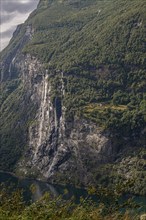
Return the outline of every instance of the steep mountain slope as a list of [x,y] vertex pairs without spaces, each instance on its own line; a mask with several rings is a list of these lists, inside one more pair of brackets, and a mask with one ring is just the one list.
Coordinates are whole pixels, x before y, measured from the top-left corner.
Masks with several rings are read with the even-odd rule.
[[[134,1],[117,0],[104,1],[94,0],[41,0],[37,8],[23,25],[18,26],[8,46],[1,54],[1,114],[0,118],[1,124],[0,136],[1,140],[0,157],[0,169],[11,170],[28,175],[37,176],[51,180],[87,184],[101,182],[107,184],[112,182],[113,174],[116,181],[126,178],[133,178],[132,174],[120,174],[119,163],[123,167],[123,162],[131,150],[137,152],[142,164],[135,169],[140,169],[137,175],[145,177],[146,115],[146,41],[145,24],[146,12],[144,0]],[[142,190],[145,179],[140,177],[140,183],[138,187],[137,192]],[[106,167],[109,162],[110,170]]]

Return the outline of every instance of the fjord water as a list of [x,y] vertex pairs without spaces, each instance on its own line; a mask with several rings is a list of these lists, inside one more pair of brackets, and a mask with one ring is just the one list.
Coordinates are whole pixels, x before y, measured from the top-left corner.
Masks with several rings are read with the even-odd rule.
[[[24,191],[24,198],[27,202],[28,201],[30,200],[34,202],[41,198],[44,194],[45,192],[49,192],[52,196],[58,196],[63,195],[64,200],[65,199],[70,199],[73,195],[74,197],[76,202],[78,203],[80,199],[81,196],[85,198],[88,194],[86,190],[82,188],[77,188],[70,185],[62,186],[63,185],[50,184],[50,183],[37,180],[33,179],[25,178],[19,178],[9,173],[4,172],[0,172],[0,183],[4,183],[7,186],[11,186],[15,189],[18,187]],[[33,190],[33,194],[30,189],[32,185],[33,186],[35,190]]]
[[[64,185],[66,186],[61,185],[51,184],[47,182],[26,178],[21,178],[17,177],[10,173],[2,172],[0,172],[0,183],[4,183],[6,186],[12,186],[14,190],[18,187],[24,191],[24,199],[29,202],[30,201],[34,202],[41,198],[44,194],[45,192],[49,192],[52,196],[63,196],[63,199],[67,199],[67,200],[73,197],[75,198],[75,203],[79,203],[81,197],[86,198],[88,195],[87,191],[83,188],[79,188],[69,185]],[[146,197],[142,196],[134,196],[134,201],[141,207],[136,210],[133,211],[137,213],[141,213],[146,212]],[[121,200],[122,202],[127,200],[127,199],[131,197],[130,195],[124,195]],[[98,203],[99,199],[95,196],[90,197],[93,201]],[[30,189],[33,184],[35,190],[32,192]]]

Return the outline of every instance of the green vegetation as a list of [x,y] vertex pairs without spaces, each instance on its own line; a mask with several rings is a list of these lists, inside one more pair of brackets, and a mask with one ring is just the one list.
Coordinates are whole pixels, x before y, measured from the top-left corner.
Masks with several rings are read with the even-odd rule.
[[[67,108],[68,118],[75,114],[83,115],[108,128],[118,129],[122,133],[121,127],[128,129],[127,137],[136,130],[136,134],[141,133],[146,124],[145,116],[146,108],[145,101],[146,103],[146,71],[146,59],[144,22],[146,13],[144,5],[145,0],[135,1],[116,0],[104,1],[93,0],[87,1],[45,1],[41,0],[37,13],[32,14],[26,23],[33,26],[35,33],[33,38],[24,49],[24,53],[30,53],[44,62],[50,73],[54,72],[53,76],[51,78],[57,85],[59,72],[55,72],[53,70],[59,70],[64,72],[64,81],[66,84],[66,95],[64,99],[64,103]],[[116,105],[125,105],[124,111],[119,111],[123,109],[109,107],[108,109],[101,111],[94,108],[93,111],[83,112],[91,103],[95,103],[95,105],[106,104],[106,102]]]
[[11,81],[7,81],[2,84],[2,88],[5,90],[2,90],[1,102],[2,104],[0,110],[0,169],[3,170],[7,170],[12,171],[17,162],[20,158],[22,154],[23,153],[27,143],[27,131],[29,124],[29,122],[33,116],[36,106],[33,106],[31,102],[27,102],[27,106],[25,103],[26,95],[24,89],[20,83],[20,86],[16,79]]
[[[133,146],[143,147],[146,146],[146,55],[146,45],[145,25],[146,15],[145,0],[75,0],[41,0],[37,9],[29,17],[25,24],[19,27],[9,45],[1,54],[2,61],[14,54],[18,48],[22,48],[23,54],[30,54],[40,60],[48,71],[49,77],[52,87],[52,101],[56,96],[61,98],[66,108],[66,121],[73,120],[74,116],[83,117],[94,122],[101,127],[101,129],[110,131],[117,143],[117,148],[123,148],[126,142],[126,147]],[[29,123],[33,121],[37,106],[33,106],[32,102],[25,96],[26,94],[21,82],[21,76],[15,73],[15,77],[2,83],[2,93],[0,102],[1,108],[0,113],[0,137],[1,141],[0,154],[0,169],[14,169],[16,163],[19,159],[27,145],[27,135]],[[26,28],[29,24],[33,31],[33,38],[28,42],[22,41]],[[65,97],[60,97],[58,87],[60,82],[61,72],[63,72],[63,79],[65,86]]]
[[[89,183],[88,184],[92,183],[93,186],[98,187],[99,184],[104,187],[109,189],[113,189],[128,182],[131,183],[125,187],[123,187],[122,192],[126,194],[130,193],[133,195],[138,195],[145,196],[146,194],[146,183],[145,185],[146,179],[146,149],[142,147],[141,148],[135,147],[133,144],[130,148],[130,145],[126,138],[125,143],[122,139],[121,141],[122,138],[114,136],[114,140],[113,143],[114,143],[116,147],[124,146],[124,151],[123,149],[118,153],[116,158],[114,162],[103,164],[97,164],[96,160],[91,161],[87,155],[87,159],[82,162],[84,168],[87,169],[93,173],[87,173],[87,176],[90,175]],[[72,172],[71,173],[69,169],[64,175],[61,175],[60,172],[57,172],[55,182],[57,184],[72,184],[76,186],[82,186],[80,182],[79,175],[77,171]],[[92,145],[93,148],[98,146]]]
[[113,186],[122,185],[128,181],[132,183],[126,186],[128,187],[123,188],[123,192],[127,193],[129,192],[136,195],[138,194],[144,196],[146,195],[146,188],[145,184],[146,180],[146,150],[142,148],[140,149],[133,148],[129,149],[128,150],[125,146],[125,151],[121,156],[120,154],[118,159],[113,163],[104,165],[101,165],[98,170],[95,170],[94,173],[95,182],[97,182],[103,186],[105,187],[112,188]]
[[[10,188],[5,188],[4,185],[1,185],[0,190],[0,219],[7,220],[41,220],[41,219],[50,220],[54,219],[57,220],[69,220],[67,219],[74,220],[104,220],[108,219],[115,220],[139,220],[139,215],[132,211],[140,207],[130,198],[123,202],[119,200],[121,193],[123,189],[122,186],[118,186],[114,191],[102,187],[98,187],[98,190],[92,187],[88,190],[89,194],[86,198],[80,197],[80,203],[78,204],[74,203],[74,198],[68,201],[63,200],[62,196],[55,198],[48,194],[47,192],[44,196],[34,203],[30,202],[25,202],[23,198],[23,192],[18,189],[15,191]],[[92,200],[90,195],[98,196],[99,201],[98,205]],[[34,187],[31,187],[31,190],[34,191]],[[119,210],[123,210],[122,212]]]
[[136,138],[140,136],[142,131],[145,127],[146,123],[145,118],[144,116],[145,112],[143,112],[138,109],[132,109],[125,105],[119,105],[113,106],[115,105],[110,105],[104,102],[105,103],[94,104],[86,106],[83,110],[83,113],[86,118],[89,118],[103,127],[108,129],[112,132],[116,133],[120,136],[128,137],[131,138],[133,134],[135,138]]

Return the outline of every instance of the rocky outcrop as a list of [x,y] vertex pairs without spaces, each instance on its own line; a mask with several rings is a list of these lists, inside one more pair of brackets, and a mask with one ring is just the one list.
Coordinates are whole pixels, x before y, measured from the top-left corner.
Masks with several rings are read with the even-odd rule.
[[[66,108],[64,104],[65,92],[64,73],[58,70],[56,72],[58,76],[58,86],[57,90],[59,95],[55,94],[53,86],[50,79],[51,72],[47,69],[45,69],[42,63],[36,58],[28,54],[24,55],[22,52],[23,48],[33,35],[33,29],[29,26],[25,26],[24,35],[9,54],[3,60],[1,71],[1,80],[3,81],[12,79],[16,77],[20,79],[23,92],[23,107],[27,106],[25,116],[27,127],[26,145],[23,156],[19,161],[17,168],[16,167],[17,172],[26,175],[31,175],[51,180],[56,180],[61,177],[70,180],[76,177],[78,181],[84,184],[92,181],[93,171],[93,167],[97,169],[101,163],[106,163],[113,160],[115,156],[115,151],[114,146],[111,142],[111,139],[107,133],[104,133],[93,123],[77,117],[69,121],[66,116]],[[18,34],[19,35],[22,30],[20,25],[14,34]],[[27,116],[33,114],[33,118]],[[31,108],[29,109],[30,104]]]
[[[14,34],[13,41],[16,36],[20,37],[16,44],[11,43],[11,53],[5,55],[1,64],[1,81],[11,80],[17,78],[21,81],[18,92],[23,91],[20,105],[25,109],[21,109],[23,118],[17,122],[13,122],[20,125],[24,123],[28,133],[23,135],[26,136],[25,147],[23,155],[16,167],[17,172],[25,175],[43,178],[50,180],[66,179],[74,183],[74,178],[76,178],[78,182],[85,184],[93,181],[93,173],[98,167],[101,164],[113,161],[116,151],[114,145],[111,140],[110,134],[104,132],[95,124],[82,118],[74,117],[75,118],[69,121],[66,116],[66,108],[64,104],[65,94],[66,90],[64,80],[64,73],[56,69],[56,73],[58,77],[58,86],[57,91],[59,95],[55,93],[50,76],[52,74],[38,59],[29,54],[23,54],[22,51],[28,41],[32,38],[34,30],[30,25],[19,26]],[[13,111],[15,114],[15,109]]]
[[20,160],[16,170],[27,175],[32,175],[51,180],[57,180],[58,176],[65,176],[70,179],[75,173],[80,182],[87,183],[92,177],[92,167],[96,167],[98,170],[98,165],[102,163],[106,163],[113,160],[115,151],[113,144],[111,142],[109,134],[102,132],[95,124],[80,118],[75,117],[73,121],[67,121],[66,116],[66,109],[63,102],[65,95],[64,73],[58,71],[59,79],[59,96],[52,96],[52,91],[53,89],[50,78],[50,74],[36,58],[29,55],[25,55],[19,54],[19,57],[16,57],[13,64],[19,73],[19,77],[21,78],[23,89],[25,92],[25,97],[24,101],[27,106],[27,102],[34,106],[35,117],[28,121],[27,147],[23,159]]
[[146,220],[146,214],[144,214],[140,216],[140,220]]

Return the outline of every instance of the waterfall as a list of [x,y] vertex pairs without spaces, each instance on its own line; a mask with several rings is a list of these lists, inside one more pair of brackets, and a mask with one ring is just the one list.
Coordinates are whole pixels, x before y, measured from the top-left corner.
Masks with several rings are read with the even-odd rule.
[[[48,75],[46,75],[45,77],[44,75],[43,81],[42,92],[41,103],[39,116],[39,120],[38,135],[38,139],[37,146],[35,150],[35,153],[34,158],[36,158],[37,153],[40,145],[41,145],[44,140],[43,139],[43,135],[45,127],[45,118],[47,107],[46,103],[48,103],[47,101],[48,87],[49,83],[48,79]],[[48,110],[47,113],[49,112]]]
[[13,71],[12,69],[15,62],[15,57],[14,57],[11,62],[9,66],[8,73],[9,73],[9,77],[10,79]]

